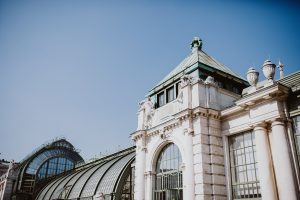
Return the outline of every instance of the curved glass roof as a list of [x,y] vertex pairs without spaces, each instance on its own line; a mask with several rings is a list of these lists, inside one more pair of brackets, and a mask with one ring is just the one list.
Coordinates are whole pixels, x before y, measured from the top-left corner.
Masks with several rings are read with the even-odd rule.
[[31,195],[37,192],[40,188],[40,187],[46,183],[55,176],[71,169],[74,169],[75,165],[80,162],[84,162],[82,158],[72,144],[65,139],[61,138],[52,141],[52,142],[42,145],[27,156],[23,159],[18,167],[17,188],[24,193]]
[[109,194],[116,193],[116,188],[120,181],[122,176],[127,175],[123,173],[130,165],[133,161],[135,156],[135,148],[132,147],[112,155],[100,159],[92,163],[87,164],[70,171],[70,173],[54,180],[44,187],[37,197],[36,199],[40,200],[57,199],[64,195],[64,199],[76,199],[82,197],[88,198],[89,197],[93,197],[95,193],[99,191],[105,194]]
[[32,160],[29,164],[26,170],[26,173],[31,174],[36,174],[37,171],[42,164],[46,161],[51,158],[58,157],[65,157],[73,159],[75,161],[81,160],[80,159],[80,158],[77,154],[73,154],[75,153],[64,149],[49,149],[51,150],[47,150],[38,155],[34,158]]

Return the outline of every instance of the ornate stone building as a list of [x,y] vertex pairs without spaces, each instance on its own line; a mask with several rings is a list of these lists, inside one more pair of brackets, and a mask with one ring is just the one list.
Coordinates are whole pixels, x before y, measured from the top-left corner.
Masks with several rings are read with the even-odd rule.
[[192,52],[172,71],[147,94],[146,99],[139,104],[137,129],[131,136],[137,147],[132,147],[81,165],[75,165],[76,161],[83,161],[73,145],[62,139],[42,147],[27,157],[17,166],[10,165],[8,172],[0,178],[0,199],[33,199],[46,200],[50,199],[119,200],[190,200],[253,199],[276,200],[293,200],[300,199],[300,167],[300,71],[283,77],[283,65],[279,63],[280,80],[274,81],[276,65],[267,59],[262,66],[263,75],[259,83],[259,74],[253,67],[247,71],[247,81],[207,54],[202,49],[202,41],[195,37],[191,44]]
[[202,41],[196,37],[192,42],[192,52],[169,74],[151,90],[146,100],[141,102],[138,114],[138,130],[132,134],[132,139],[136,142],[135,181],[135,200],[197,199],[299,199],[299,138],[299,105],[300,71],[283,78],[283,65],[279,65],[281,79],[277,81],[273,80],[276,67],[270,60],[265,61],[262,68],[266,79],[258,83],[258,73],[251,67],[247,74],[248,82],[238,75],[205,53],[202,49]]

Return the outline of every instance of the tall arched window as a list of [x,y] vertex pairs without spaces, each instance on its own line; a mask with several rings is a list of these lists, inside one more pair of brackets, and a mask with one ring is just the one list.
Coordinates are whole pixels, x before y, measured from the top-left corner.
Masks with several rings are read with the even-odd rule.
[[182,158],[180,152],[178,148],[175,144],[171,143],[164,147],[159,156],[156,165],[156,173],[153,190],[153,200],[183,200],[182,187],[182,172],[180,168],[182,162]]

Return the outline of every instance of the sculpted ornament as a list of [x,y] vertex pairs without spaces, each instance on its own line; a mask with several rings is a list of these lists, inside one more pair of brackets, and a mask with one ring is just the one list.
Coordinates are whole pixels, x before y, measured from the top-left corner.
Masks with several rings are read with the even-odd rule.
[[193,79],[194,78],[190,75],[183,75],[181,78],[181,85],[180,83],[181,87],[183,87],[191,83]]
[[268,82],[273,82],[274,77],[275,73],[275,69],[276,65],[271,62],[270,60],[266,60],[263,65],[262,69],[264,76],[270,81]]
[[143,111],[144,112],[143,127],[146,129],[151,127],[153,115],[154,115],[154,105],[149,96],[147,99],[141,102],[140,103],[140,107],[139,111]]
[[184,134],[190,135],[194,135],[194,131],[193,128],[187,128],[185,129],[184,130]]
[[215,82],[213,77],[209,76],[208,76],[204,82],[205,84],[216,85],[217,85],[216,82]]
[[182,104],[183,102],[183,95],[182,88],[188,85],[189,84],[191,84],[193,80],[193,77],[190,75],[183,75],[181,78],[181,82],[179,83],[178,92],[177,101]]
[[252,87],[256,87],[258,80],[259,72],[258,72],[252,67],[250,68],[249,69],[247,73],[247,79],[249,83]]

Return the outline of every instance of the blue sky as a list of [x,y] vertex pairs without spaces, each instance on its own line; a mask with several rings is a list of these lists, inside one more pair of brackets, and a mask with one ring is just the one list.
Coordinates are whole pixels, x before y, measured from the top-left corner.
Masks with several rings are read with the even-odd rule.
[[63,135],[80,150],[84,158],[90,158],[96,154],[110,152],[132,144],[129,135],[136,130],[138,102],[144,98],[145,94],[183,59],[190,53],[190,42],[195,35],[203,39],[203,50],[216,59],[244,77],[249,67],[254,65],[261,73],[261,65],[268,57],[277,64],[280,59],[285,66],[284,71],[288,74],[300,69],[299,61],[300,43],[300,7],[297,3],[281,1],[274,2],[268,1],[234,2],[210,1],[140,1],[79,1],[75,0],[71,1],[0,1],[0,158],[20,160],[37,147],[46,141]]

